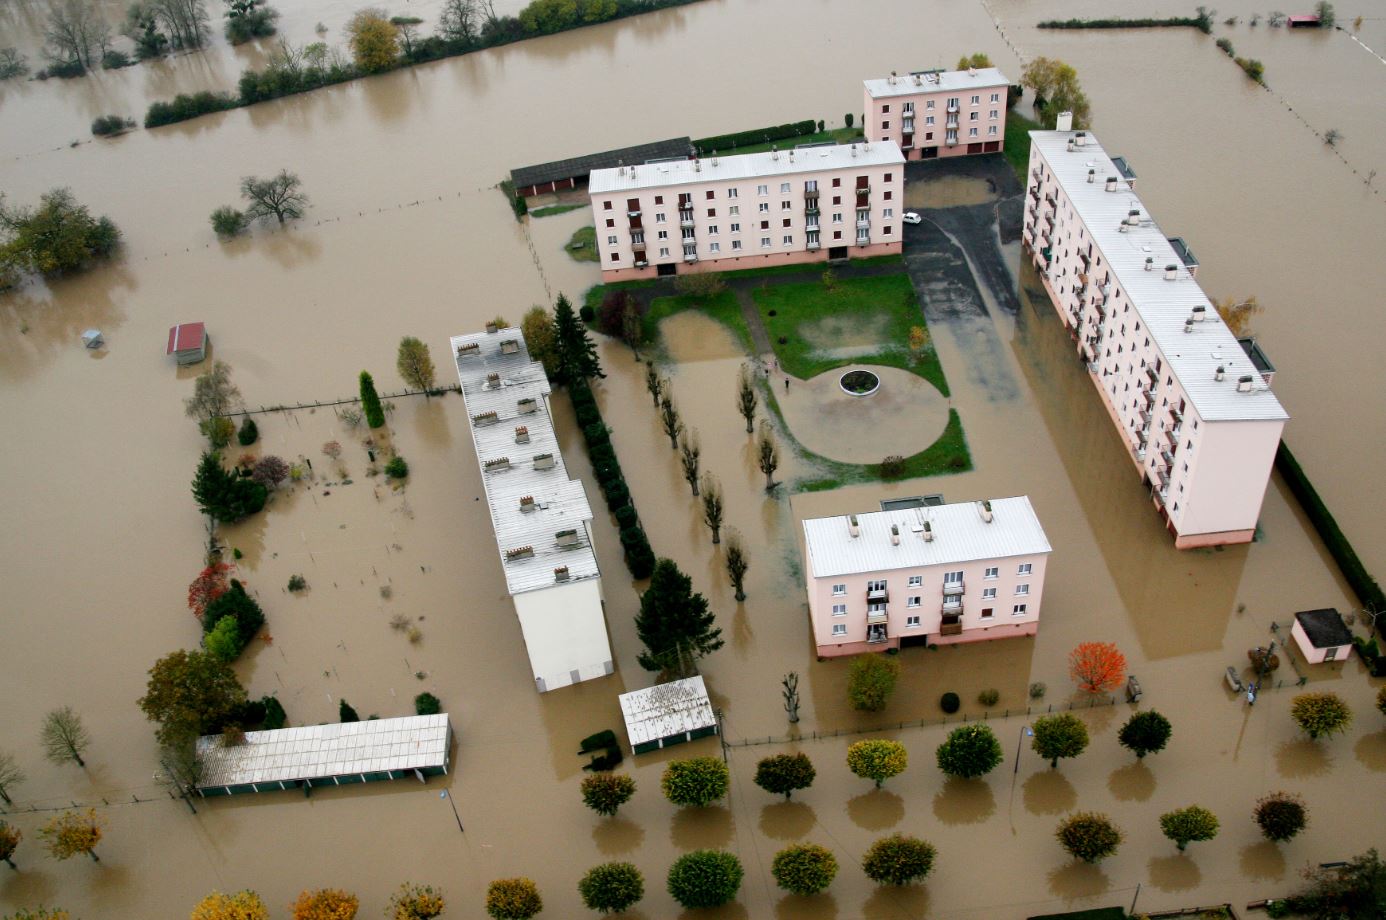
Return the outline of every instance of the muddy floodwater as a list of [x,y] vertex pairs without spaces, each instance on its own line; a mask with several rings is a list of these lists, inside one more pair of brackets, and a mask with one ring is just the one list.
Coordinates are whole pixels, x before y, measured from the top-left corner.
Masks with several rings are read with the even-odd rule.
[[[676,560],[715,609],[727,646],[702,664],[728,740],[733,793],[711,809],[678,812],[659,795],[659,774],[669,757],[720,753],[715,739],[625,762],[640,789],[616,819],[599,819],[580,804],[580,738],[621,724],[616,694],[648,684],[631,620],[639,602],[605,512],[595,522],[616,674],[538,696],[496,554],[461,398],[396,399],[388,436],[412,470],[402,491],[371,475],[363,438],[327,407],[265,414],[256,453],[313,460],[313,477],[279,491],[264,514],[220,532],[269,621],[236,668],[253,696],[276,692],[294,725],[333,721],[344,697],[363,715],[403,716],[423,689],[439,695],[457,733],[450,778],[200,802],[195,817],[160,785],[151,729],[136,707],[150,663],[201,636],[185,602],[207,535],[187,489],[203,441],[181,410],[197,369],[176,369],[162,354],[169,325],[203,320],[251,408],[349,397],[362,368],[396,391],[395,345],[403,334],[423,338],[447,378],[447,337],[596,283],[598,271],[561,251],[584,211],[517,224],[494,185],[511,167],[643,141],[860,112],[862,77],[944,64],[982,50],[1013,78],[1023,56],[1056,55],[1079,68],[1104,146],[1132,161],[1142,197],[1168,233],[1188,239],[1210,296],[1259,296],[1255,330],[1278,370],[1274,387],[1293,417],[1285,436],[1370,570],[1386,572],[1386,522],[1374,497],[1386,416],[1370,409],[1386,378],[1373,346],[1385,339],[1386,195],[1369,173],[1386,169],[1386,19],[1371,18],[1357,35],[1218,26],[1212,38],[1193,31],[1039,32],[1037,16],[1147,15],[1144,4],[878,2],[864,22],[859,5],[833,0],[708,0],[683,8],[540,39],[103,142],[90,141],[89,120],[107,112],[140,117],[150,101],[197,88],[228,88],[267,48],[226,48],[78,80],[0,84],[0,191],[22,203],[59,184],[120,225],[127,243],[117,261],[85,274],[0,295],[0,487],[4,705],[0,743],[28,774],[2,815],[25,833],[13,871],[0,871],[0,912],[47,903],[88,918],[182,917],[206,891],[256,888],[280,917],[301,888],[346,886],[373,917],[404,879],[441,885],[455,917],[477,916],[490,879],[527,874],[542,888],[548,917],[584,917],[575,881],[595,863],[626,858],[645,871],[647,898],[628,917],[681,917],[663,885],[667,865],[691,847],[730,847],[748,869],[736,904],[707,915],[728,918],[1002,918],[1131,901],[1148,910],[1284,895],[1305,864],[1343,859],[1381,841],[1360,807],[1386,794],[1386,730],[1358,660],[1306,669],[1312,688],[1338,691],[1358,714],[1345,736],[1304,742],[1288,718],[1291,683],[1247,707],[1221,681],[1298,609],[1357,605],[1281,481],[1269,483],[1257,544],[1218,551],[1175,552],[1143,493],[1054,312],[1009,246],[1011,294],[971,316],[929,318],[976,468],[966,474],[811,494],[767,493],[734,402],[739,344],[710,318],[684,313],[664,322],[659,360],[752,555],[745,603],[737,604],[627,347],[604,341],[598,398],[655,550]],[[845,703],[846,662],[816,662],[807,625],[798,521],[935,491],[955,500],[1028,493],[1054,547],[1037,638],[901,653],[902,681],[884,714],[856,714]],[[1093,733],[1089,752],[1055,771],[1022,748],[1028,685],[1045,682],[1044,708],[1072,702],[1066,653],[1081,640],[1115,641],[1175,734],[1168,750],[1138,762],[1115,743],[1128,703],[1077,710]],[[941,692],[958,692],[971,719],[986,688],[1001,694],[991,718],[1007,760],[983,781],[946,781],[934,766]],[[218,243],[206,215],[235,200],[239,177],[284,168],[298,172],[313,203],[304,220]],[[898,829],[938,845],[937,872],[922,886],[877,890],[858,869],[869,842]],[[99,862],[49,860],[36,843],[42,821],[73,802],[95,806],[108,823]],[[1074,808],[1106,810],[1127,834],[1119,855],[1095,867],[1070,862],[1051,838],[1058,818]],[[802,839],[833,848],[844,868],[826,895],[784,896],[768,873],[775,850]],[[905,743],[911,766],[879,791],[846,771],[845,747],[869,728]],[[64,704],[79,710],[92,734],[86,769],[44,761],[37,737],[43,713]],[[1292,844],[1264,844],[1249,817],[1256,797],[1281,787],[1304,795],[1313,820]],[[751,783],[758,758],[798,748],[818,764],[815,786],[783,803]],[[1220,814],[1221,835],[1180,855],[1158,832],[1158,814],[1194,802]],[[290,40],[335,42],[354,2],[281,3]],[[0,3],[0,42],[33,51],[42,3]],[[910,189],[912,208],[985,205],[990,191],[964,181]],[[566,463],[598,495],[566,397],[553,400]],[[1264,92],[1211,45],[1222,35],[1267,66]],[[802,718],[791,738],[778,685],[789,670],[801,674]],[[804,444],[829,441],[828,420],[785,412]],[[644,82],[681,87],[673,106],[631,96]],[[790,484],[809,464],[787,453],[776,478]],[[87,352],[78,336],[91,326],[105,333],[105,349]],[[432,19],[439,4],[414,2],[388,9]],[[321,453],[328,440],[342,443],[341,469]],[[1255,12],[1242,0],[1217,17]],[[389,624],[407,617],[419,640]]]

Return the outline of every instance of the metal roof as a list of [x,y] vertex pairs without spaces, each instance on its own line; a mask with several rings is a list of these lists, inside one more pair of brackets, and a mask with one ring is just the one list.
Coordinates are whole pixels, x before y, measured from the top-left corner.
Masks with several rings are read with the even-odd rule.
[[511,173],[511,180],[516,189],[571,178],[584,177],[593,170],[625,164],[642,164],[650,160],[689,156],[692,146],[691,139],[686,136],[675,138],[514,169]]
[[670,186],[692,183],[741,180],[844,168],[904,164],[904,158],[895,141],[827,146],[725,156],[646,165],[636,168],[594,170],[589,178],[589,193],[596,193]]
[[[520,329],[511,327],[492,333],[453,336],[451,343],[485,489],[497,547],[511,596],[600,576],[587,525],[593,516],[581,482],[570,479],[561,455],[547,401],[551,389],[541,364],[530,358]],[[518,426],[527,428],[528,443],[516,442]],[[537,458],[551,456],[552,467],[536,468]],[[557,534],[568,530],[577,531],[560,546]],[[533,497],[533,510],[522,510],[521,498]],[[559,582],[555,568],[568,567],[567,579]],[[503,468],[488,468],[500,460],[509,461]],[[473,344],[476,351],[458,351]],[[515,351],[503,353],[512,343]],[[528,553],[512,554],[527,547]]]
[[[1116,192],[1105,192],[1106,178],[1118,176],[1118,169],[1090,132],[1031,131],[1032,145],[1043,157],[1108,264],[1115,281],[1126,296],[1201,418],[1211,421],[1256,420],[1287,420],[1288,414],[1259,375],[1181,259],[1129,184],[1118,180]],[[1140,224],[1119,230],[1131,210],[1139,210]],[[1238,392],[1239,377],[1252,376],[1250,392]],[[1200,308],[1205,320],[1184,328],[1196,308]],[[1085,143],[1069,151],[1068,141],[1085,132]],[[1174,266],[1175,280],[1166,280],[1166,267]],[[1218,367],[1226,369],[1223,381],[1215,380]],[[1094,169],[1096,182],[1088,183],[1088,170]],[[1146,271],[1146,258],[1153,258],[1153,270]]]
[[201,322],[180,324],[170,327],[165,355],[172,355],[177,352],[202,348],[205,342],[205,324]]
[[622,694],[618,697],[632,747],[715,725],[716,719],[701,675]]
[[962,92],[973,89],[1004,87],[1009,85],[1009,80],[996,68],[983,68],[972,71],[922,71],[916,74],[894,77],[894,83],[888,78],[863,80],[864,86],[872,98],[880,98],[938,92]]
[[[855,514],[859,536],[851,536],[851,514],[803,520],[810,574],[817,578],[1047,553],[1052,549],[1027,496],[991,499],[991,522],[984,520],[982,502],[965,502],[910,509]],[[892,525],[898,529],[899,544],[892,543]],[[932,540],[924,539],[926,521]]]
[[392,770],[420,769],[447,765],[450,730],[447,714],[439,714],[246,732],[244,743],[226,748],[219,734],[198,739],[197,750],[203,765],[199,788],[300,780]]

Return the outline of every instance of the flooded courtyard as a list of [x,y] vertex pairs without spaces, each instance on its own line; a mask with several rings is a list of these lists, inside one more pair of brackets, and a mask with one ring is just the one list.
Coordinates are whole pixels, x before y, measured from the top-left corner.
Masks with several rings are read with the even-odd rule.
[[[663,322],[664,373],[726,494],[727,520],[752,547],[746,601],[738,604],[627,347],[604,341],[598,399],[656,553],[673,558],[708,598],[727,643],[701,667],[724,722],[733,794],[713,808],[679,812],[659,794],[659,774],[669,758],[720,752],[716,739],[625,761],[640,790],[615,819],[597,818],[580,803],[580,738],[621,724],[616,694],[653,682],[637,663],[636,595],[605,512],[594,523],[617,674],[537,696],[496,553],[461,398],[398,398],[388,435],[412,470],[401,491],[370,475],[363,440],[328,407],[263,414],[258,452],[313,459],[314,479],[279,491],[265,513],[220,533],[269,623],[236,667],[252,696],[276,692],[294,725],[336,720],[338,700],[383,717],[410,714],[416,692],[436,693],[458,734],[448,779],[199,802],[196,817],[161,786],[151,728],[134,705],[154,659],[199,640],[185,597],[207,537],[187,488],[203,441],[181,407],[197,369],[177,369],[161,355],[168,326],[203,319],[251,407],[349,397],[363,368],[393,391],[395,345],[403,334],[424,339],[443,368],[447,337],[595,284],[596,267],[571,261],[560,247],[590,216],[581,211],[517,224],[494,185],[512,166],[688,132],[692,136],[858,109],[862,77],[985,50],[1012,77],[1021,70],[1014,49],[1066,59],[1080,70],[1103,142],[1130,157],[1161,226],[1190,240],[1211,296],[1257,294],[1267,309],[1254,326],[1277,368],[1276,389],[1294,417],[1285,436],[1372,571],[1386,571],[1386,524],[1370,499],[1385,421],[1332,409],[1383,383],[1365,348],[1386,333],[1378,308],[1386,203],[1361,176],[1385,165],[1380,63],[1344,36],[1217,28],[1266,64],[1271,94],[1257,90],[1198,33],[1039,33],[1033,8],[1010,0],[947,10],[949,29],[926,28],[939,4],[882,3],[895,28],[853,32],[851,5],[709,2],[528,42],[118,139],[68,148],[97,113],[142,109],[181,90],[231,86],[251,51],[226,49],[78,81],[0,85],[0,189],[17,202],[60,184],[122,226],[127,247],[110,267],[0,296],[0,413],[6,421],[0,575],[6,600],[0,667],[14,678],[0,736],[28,774],[3,817],[25,832],[15,871],[0,873],[0,913],[45,902],[89,918],[181,917],[210,889],[256,888],[278,917],[301,888],[349,887],[371,917],[404,879],[442,886],[453,916],[476,916],[490,879],[525,874],[538,882],[550,917],[583,916],[575,881],[595,863],[628,858],[645,872],[647,897],[628,917],[680,916],[662,881],[668,864],[695,846],[730,847],[748,870],[738,901],[716,917],[1019,917],[1075,905],[1129,904],[1139,884],[1144,910],[1283,895],[1305,864],[1346,858],[1381,841],[1360,812],[1386,790],[1386,733],[1358,660],[1310,669],[1311,687],[1341,693],[1358,715],[1347,735],[1315,744],[1301,740],[1287,714],[1293,686],[1267,692],[1249,709],[1220,679],[1301,608],[1358,606],[1278,477],[1268,487],[1258,543],[1217,552],[1175,552],[1135,477],[1056,316],[1010,247],[1014,314],[985,291],[976,311],[928,317],[975,467],[958,475],[808,494],[791,488],[809,465],[787,451],[769,495],[733,402],[744,350],[721,325],[689,312]],[[955,500],[1028,493],[1055,549],[1037,638],[901,653],[902,680],[887,710],[872,717],[847,706],[845,662],[816,662],[807,622],[798,521],[935,491]],[[1094,738],[1088,752],[1053,772],[1020,742],[1029,684],[1045,682],[1044,707],[1070,704],[1067,651],[1084,640],[1115,641],[1175,734],[1168,750],[1138,762],[1114,740],[1129,704],[1077,709]],[[294,169],[314,202],[304,221],[219,244],[205,216],[234,199],[240,175]],[[943,691],[958,692],[971,719],[988,688],[1006,761],[983,781],[946,780],[933,764]],[[935,842],[940,860],[925,885],[877,890],[857,868],[870,841],[899,829]],[[748,64],[709,69],[702,91],[673,107],[612,107],[636,73],[672,75],[700,47]],[[43,857],[36,828],[71,802],[96,806],[108,822],[99,865]],[[805,899],[777,891],[768,871],[775,850],[800,839],[829,846],[844,867],[828,893]],[[1120,853],[1096,868],[1070,862],[1051,837],[1058,818],[1074,808],[1107,811],[1128,836]],[[907,745],[910,768],[878,791],[845,769],[845,746],[872,728]],[[1280,848],[1262,842],[1249,816],[1255,798],[1280,787],[1303,794],[1312,815],[1307,833]],[[94,735],[86,769],[45,763],[37,739],[43,712],[73,705]],[[751,783],[758,758],[796,748],[815,759],[816,784],[785,803]],[[1158,814],[1197,801],[1222,817],[1222,835],[1181,855],[1158,833]],[[810,394],[791,389],[782,412],[799,441],[831,456],[832,416],[798,409]],[[284,33],[307,42],[322,19],[333,37],[354,6],[333,1],[285,10]],[[598,495],[566,397],[553,399],[565,462]],[[944,183],[908,203],[929,208],[986,204],[976,184]],[[792,67],[804,47],[826,47],[821,64],[765,92],[745,92],[772,68]],[[788,671],[801,674],[802,722],[787,725],[778,685]],[[1338,158],[1305,125],[1344,132]],[[108,348],[87,353],[78,335],[98,326]],[[328,440],[342,442],[344,475],[320,453]],[[1091,4],[1073,0],[1043,15],[1092,15]],[[1386,26],[1372,19],[1359,37],[1380,50]],[[417,643],[389,624],[398,615],[420,630]],[[922,400],[923,430],[940,406]]]

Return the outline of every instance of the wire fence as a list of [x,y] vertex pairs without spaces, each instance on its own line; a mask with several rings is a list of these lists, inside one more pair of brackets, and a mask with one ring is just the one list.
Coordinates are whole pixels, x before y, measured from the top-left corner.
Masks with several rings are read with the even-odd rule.
[[[360,403],[360,396],[334,400],[288,403],[267,406],[262,405],[254,409],[248,408],[224,414],[227,418],[296,410],[332,407]],[[406,388],[400,391],[378,394],[382,401],[392,399],[417,396],[442,396],[449,392],[461,393],[460,383],[424,390],[415,390]]]

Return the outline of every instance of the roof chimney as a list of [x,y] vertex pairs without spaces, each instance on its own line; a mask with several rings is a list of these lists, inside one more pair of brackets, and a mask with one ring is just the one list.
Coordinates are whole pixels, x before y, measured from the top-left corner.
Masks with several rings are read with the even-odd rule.
[[926,520],[923,524],[923,530],[922,535],[925,542],[932,542],[934,536],[930,522]]
[[1138,226],[1140,222],[1140,211],[1137,209],[1129,209],[1126,223],[1130,226]]
[[1220,365],[1216,368],[1215,375],[1215,381],[1221,381],[1225,380],[1225,366]]
[[1118,178],[1115,176],[1109,176],[1106,178],[1105,191],[1109,192],[1113,192],[1117,191]]
[[1144,267],[1145,271],[1153,271],[1153,257],[1147,256],[1145,260]]
[[1065,111],[1058,114],[1055,127],[1055,131],[1067,131],[1072,130],[1072,123],[1073,117],[1072,112]]
[[1090,168],[1087,174],[1087,182],[1091,184],[1095,183],[1095,177],[1096,169]]
[[991,504],[989,500],[983,500],[977,504],[979,513],[983,521],[988,524],[992,522],[993,518],[993,513],[991,508]]
[[1253,378],[1250,374],[1239,377],[1237,384],[1237,392],[1242,393],[1248,393],[1253,390]]
[[857,517],[856,515],[849,515],[849,533],[852,538],[857,538],[860,534],[860,530]]
[[898,546],[900,543],[900,537],[899,530],[897,525],[891,524],[891,544]]

